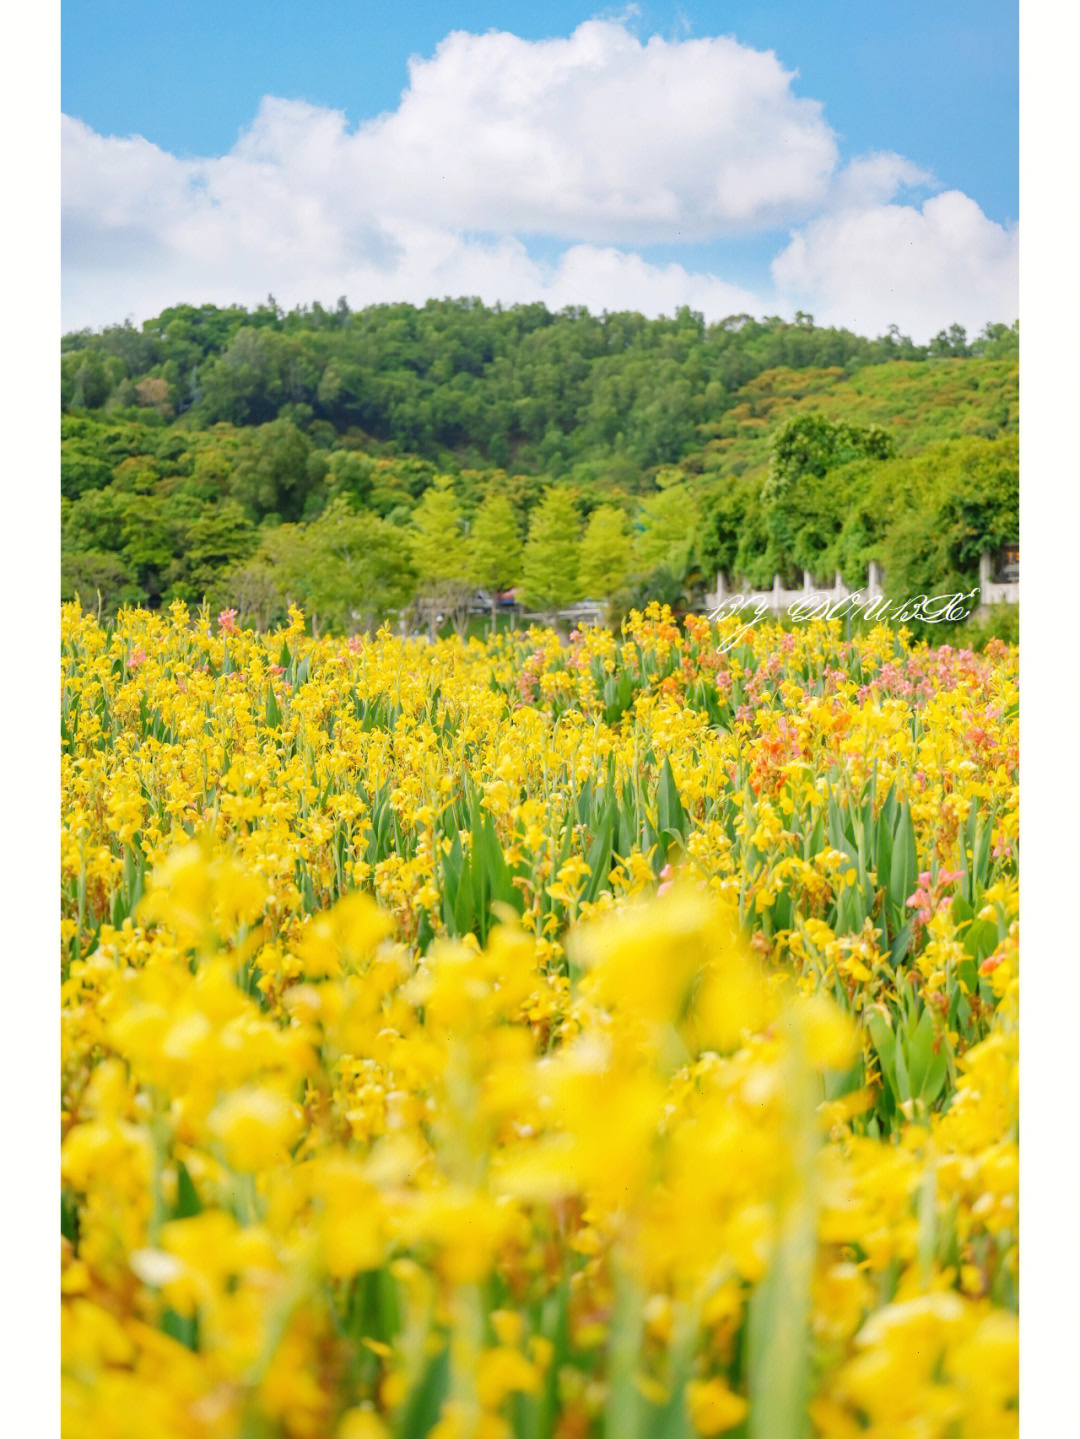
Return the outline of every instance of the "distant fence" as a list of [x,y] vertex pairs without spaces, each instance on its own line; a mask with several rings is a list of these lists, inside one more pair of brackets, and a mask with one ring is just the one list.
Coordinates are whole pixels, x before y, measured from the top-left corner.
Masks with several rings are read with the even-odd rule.
[[[853,590],[848,588],[838,571],[831,585],[823,586],[816,583],[808,571],[804,571],[802,588],[795,589],[784,588],[779,576],[775,576],[771,590],[753,590],[746,587],[733,587],[722,572],[718,572],[715,591],[704,596],[705,613],[711,613],[738,596],[749,606],[775,614],[784,613],[792,606],[815,596],[830,600],[839,600],[854,594],[861,595],[868,603],[883,598],[883,574],[876,562],[869,562],[866,584]],[[980,557],[979,589],[980,608],[999,603],[1019,604],[1018,561],[1008,567],[1005,579],[993,579],[995,558],[988,552]]]
[[[607,621],[608,605],[600,601],[583,601],[554,612],[555,618],[561,621],[578,625],[604,625]],[[545,624],[551,616],[547,613],[522,609],[517,612],[523,620]]]

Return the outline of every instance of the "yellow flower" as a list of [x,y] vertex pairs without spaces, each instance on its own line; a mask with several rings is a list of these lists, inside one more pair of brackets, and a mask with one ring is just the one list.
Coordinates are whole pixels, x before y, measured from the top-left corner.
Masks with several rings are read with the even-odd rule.
[[686,1402],[691,1421],[696,1431],[703,1435],[715,1435],[734,1428],[742,1423],[749,1411],[748,1402],[738,1395],[721,1378],[706,1381],[689,1380],[686,1387]]
[[287,1160],[292,1146],[301,1134],[302,1114],[299,1106],[285,1095],[266,1086],[246,1085],[235,1091],[220,1102],[208,1118],[208,1130],[222,1145],[227,1162],[236,1170],[252,1172],[262,1170]]
[[504,1345],[485,1350],[479,1357],[476,1374],[476,1390],[480,1402],[487,1410],[498,1409],[511,1392],[534,1394],[539,1390],[540,1376],[536,1367],[517,1350]]
[[335,1433],[336,1439],[390,1439],[391,1430],[372,1408],[360,1406],[349,1409],[342,1415]]

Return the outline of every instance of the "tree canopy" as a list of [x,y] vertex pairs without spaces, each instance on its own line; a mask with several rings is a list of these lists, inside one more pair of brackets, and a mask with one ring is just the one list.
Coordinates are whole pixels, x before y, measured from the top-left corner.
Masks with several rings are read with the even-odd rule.
[[[902,574],[944,562],[885,490],[910,484],[946,528],[950,567],[977,573],[977,553],[1016,532],[1017,325],[990,324],[973,340],[955,326],[920,347],[894,329],[875,340],[797,320],[738,316],[713,325],[686,309],[669,318],[446,300],[424,305],[281,309],[177,305],[148,322],[65,336],[61,348],[62,594],[105,607],[217,596],[234,584],[264,618],[317,581],[291,565],[296,553],[341,575],[362,575],[352,554],[334,553],[330,530],[369,536],[379,555],[400,557],[400,583],[373,567],[362,579],[391,611],[430,598],[438,615],[478,588],[496,594],[519,583],[547,610],[557,594],[701,594],[718,570],[766,587],[775,573],[862,576],[871,557]],[[353,611],[330,587],[308,601],[326,623],[354,623]],[[553,579],[545,580],[536,556],[559,541]],[[556,503],[569,530],[539,539]]]

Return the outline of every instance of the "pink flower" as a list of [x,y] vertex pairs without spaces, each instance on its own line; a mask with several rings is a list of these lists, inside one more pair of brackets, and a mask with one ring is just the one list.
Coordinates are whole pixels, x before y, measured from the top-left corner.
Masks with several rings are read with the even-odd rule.
[[129,658],[127,664],[129,669],[135,670],[146,661],[147,657],[143,649],[140,647],[133,652]]
[[219,615],[218,620],[219,628],[229,634],[235,634],[237,630],[236,624],[237,612],[236,608],[231,608],[222,611]]
[[918,889],[906,900],[906,907],[915,909],[915,937],[917,941],[921,928],[929,923],[935,914],[945,909],[951,901],[941,892],[945,887],[963,878],[962,872],[941,869],[932,885],[929,871],[920,873]]
[[352,635],[348,641],[348,648],[350,652],[354,654],[360,652],[363,648],[363,640],[361,636],[357,635]]

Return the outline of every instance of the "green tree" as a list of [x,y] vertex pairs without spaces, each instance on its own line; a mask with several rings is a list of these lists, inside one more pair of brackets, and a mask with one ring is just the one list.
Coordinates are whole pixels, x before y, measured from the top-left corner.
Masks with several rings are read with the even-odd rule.
[[311,617],[312,611],[319,612],[314,598],[317,583],[315,547],[309,535],[311,526],[297,523],[286,523],[266,528],[262,533],[259,549],[250,559],[251,575],[238,577],[243,584],[250,578],[253,590],[257,593],[258,577],[269,572],[275,580],[281,607],[286,610],[290,604],[298,604]]
[[[266,532],[261,552],[277,581],[284,606],[296,601],[307,611],[314,633],[327,626],[351,632],[359,625],[370,630],[391,613],[406,607],[413,595],[415,578],[407,533],[373,514],[353,512],[344,500],[337,499],[311,524],[285,524]],[[260,556],[245,579],[257,594],[262,573]]]
[[62,536],[63,546],[80,550],[119,554],[124,548],[131,511],[131,497],[109,485],[103,488],[87,490],[65,509]]
[[879,545],[887,595],[900,600],[923,592],[931,596],[965,591],[978,581],[979,558],[983,552],[995,552],[1003,542],[1019,538],[1019,470],[1017,437],[1007,436],[991,441],[976,437],[934,446],[916,458],[895,460],[880,469],[880,506],[885,506],[887,492],[893,508]]
[[434,640],[440,617],[449,617],[459,633],[468,618],[470,555],[459,506],[450,476],[440,475],[428,488],[413,513],[409,536],[413,567],[418,581],[418,603],[427,622],[429,638]]
[[567,489],[551,486],[532,514],[523,556],[522,595],[527,605],[543,612],[553,622],[555,611],[572,603],[579,597],[578,564],[580,522],[575,498]]
[[279,566],[273,562],[267,550],[264,546],[248,559],[232,566],[224,572],[211,593],[211,610],[236,608],[241,626],[250,625],[261,631],[267,631],[275,622],[280,623],[286,618],[287,600],[282,588],[282,574]]
[[224,351],[203,365],[200,370],[202,396],[199,408],[209,422],[224,420],[239,424],[257,424],[275,419],[281,405],[294,396],[290,394],[284,371],[285,361],[283,338],[267,328],[244,326],[237,331]]
[[476,513],[469,544],[469,566],[471,577],[491,594],[492,635],[496,631],[498,593],[517,584],[522,572],[523,543],[516,516],[510,500],[504,494],[490,493]]
[[733,580],[737,574],[736,559],[741,538],[746,529],[748,513],[758,508],[758,493],[760,485],[739,477],[712,484],[702,498],[702,516],[695,549],[695,564],[712,580],[719,571]]
[[243,433],[239,454],[230,481],[230,493],[254,519],[258,520],[269,514],[276,514],[286,521],[298,520],[303,512],[311,444],[302,432],[290,420],[278,419]]
[[101,456],[84,452],[66,443],[62,444],[60,465],[61,483],[61,493],[66,499],[76,500],[81,496],[93,490],[100,490],[111,484],[113,467]]
[[94,409],[104,405],[109,393],[109,380],[105,366],[99,354],[91,351],[83,357],[77,367],[73,367],[73,383],[69,404],[71,409]]
[[696,545],[700,521],[699,507],[696,493],[678,471],[660,471],[656,481],[661,487],[657,493],[645,499],[640,506],[634,550],[635,571],[641,576],[662,568],[681,580],[688,571]]
[[195,519],[178,527],[177,553],[170,565],[167,578],[171,581],[165,596],[198,603],[220,582],[221,575],[253,553],[258,544],[258,532],[234,501],[225,501],[220,506],[204,508]]
[[768,476],[762,497],[767,504],[780,500],[800,481],[810,476],[821,478],[832,468],[861,457],[883,459],[895,454],[895,441],[878,425],[866,427],[843,421],[834,421],[819,413],[805,413],[788,418],[773,431],[769,443],[770,458]]
[[966,356],[970,353],[965,328],[957,323],[953,323],[947,331],[943,330],[930,342],[929,353],[933,356]]
[[61,560],[61,600],[66,601],[78,598],[83,609],[89,611],[114,612],[119,605],[138,604],[142,597],[134,576],[118,555],[97,550],[82,550],[64,548]]
[[632,569],[633,543],[626,512],[614,505],[604,503],[590,514],[581,543],[579,558],[578,584],[584,595],[591,598],[608,600],[627,583]]
[[343,501],[337,499],[309,529],[313,547],[316,582],[314,597],[325,614],[335,623],[351,633],[358,625],[370,631],[392,614],[404,609],[414,597],[416,580],[408,534],[400,528],[376,516],[352,511]]
[[838,478],[841,472],[848,478],[854,469],[866,475],[866,466],[856,466],[855,461],[884,461],[895,455],[895,441],[879,426],[831,420],[821,413],[802,413],[786,420],[770,435],[770,466],[761,494],[771,559],[777,573],[792,581],[805,569],[821,578],[835,569],[839,556],[836,548],[849,510],[850,488]]
[[373,479],[376,467],[374,459],[369,455],[351,450],[337,450],[329,457],[326,483],[330,500],[344,495],[355,508],[365,508],[373,490]]

